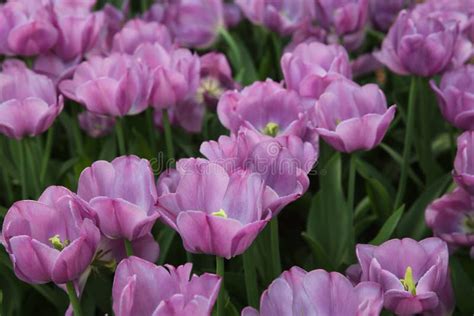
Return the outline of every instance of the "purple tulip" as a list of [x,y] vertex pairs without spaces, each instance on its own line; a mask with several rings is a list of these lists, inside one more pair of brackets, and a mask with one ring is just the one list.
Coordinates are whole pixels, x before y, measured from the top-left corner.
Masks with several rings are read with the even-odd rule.
[[474,159],[473,161],[474,153],[474,131],[467,131],[460,135],[457,140],[457,152],[454,163],[454,168],[453,177],[457,184],[463,188],[471,194],[474,194]]
[[222,0],[179,0],[173,2],[166,7],[165,11],[164,22],[170,29],[176,42],[184,46],[197,47],[207,47],[213,44],[217,38],[218,34],[220,28],[224,27],[224,13]]
[[309,44],[313,42],[317,42],[326,43],[327,41],[327,31],[320,27],[321,26],[314,25],[310,22],[307,22],[298,27],[293,33],[291,38],[291,42],[285,47],[284,52],[289,53],[293,52],[298,45],[302,43]]
[[439,105],[442,113],[445,119],[458,128],[466,130],[474,130],[474,65],[467,65],[463,67],[446,73],[442,77],[441,83],[439,89],[436,85],[434,81],[430,81],[430,85],[437,95]]
[[155,109],[161,110],[167,108],[171,108],[179,103],[195,97],[199,82],[199,74],[200,64],[199,57],[186,49],[173,49],[168,51],[158,43],[153,44],[145,43],[140,46],[136,51],[135,55],[142,63],[146,64],[152,73],[153,85],[150,97],[150,102]]
[[3,63],[2,67],[3,71],[0,74],[0,132],[11,138],[21,139],[26,136],[35,136],[40,134],[47,130],[53,123],[56,118],[61,112],[63,108],[63,96],[57,96],[55,87],[52,81],[45,76],[37,74],[26,67],[23,62],[16,60],[8,60]]
[[103,26],[98,35],[98,37],[94,47],[89,51],[88,55],[92,56],[97,55],[107,55],[111,53],[113,42],[114,36],[121,30],[124,23],[126,19],[126,15],[123,10],[119,10],[114,6],[107,2],[104,7],[101,11],[104,17]]
[[96,161],[82,172],[78,184],[78,195],[89,203],[98,220],[98,225],[102,233],[107,237],[113,239],[125,239],[132,241],[140,238],[148,234],[159,215],[156,211],[157,194],[152,170],[148,161],[134,156],[123,156],[115,159],[111,163],[104,161]]
[[216,108],[219,99],[224,92],[224,91],[236,89],[240,86],[232,79],[232,71],[225,55],[220,53],[210,52],[200,57],[200,62],[201,66],[200,73],[201,78],[199,87],[197,90],[197,98],[198,102],[204,104],[212,109]]
[[[110,239],[104,236],[99,246],[98,253],[95,260],[107,264],[111,262],[119,262],[128,257],[126,253],[125,245],[123,240],[115,239]],[[154,262],[159,258],[160,248],[158,244],[150,232],[142,237],[131,241],[131,246],[134,256],[141,258],[150,262]]]
[[311,20],[314,16],[314,4],[313,0],[299,0],[301,1],[287,0],[274,1],[270,0],[235,0],[236,4],[238,4],[245,15],[253,23],[263,25],[271,30],[279,33],[282,35],[288,35],[290,34],[303,24]]
[[314,124],[318,126],[317,131],[323,139],[338,151],[350,153],[359,150],[370,150],[379,144],[384,136],[395,114],[396,106],[394,105],[387,109],[387,103],[384,95],[377,85],[373,84],[369,84],[362,86],[357,85],[356,83],[346,79],[340,79],[332,83],[320,97],[315,107]]
[[358,77],[375,72],[376,70],[383,69],[383,64],[380,63],[375,57],[372,53],[367,53],[361,55],[351,62],[351,65],[352,73],[355,78]]
[[113,131],[115,124],[115,118],[113,117],[97,114],[87,111],[78,115],[79,125],[89,136],[93,138],[97,138],[102,137],[109,134]]
[[38,73],[48,76],[55,83],[56,87],[62,80],[69,79],[72,77],[77,66],[80,62],[82,58],[76,58],[70,61],[64,61],[63,59],[52,53],[48,53],[38,56],[35,60],[33,66],[33,70]]
[[268,79],[264,82],[256,82],[240,91],[229,91],[223,94],[219,101],[217,108],[217,112],[221,123],[233,133],[237,133],[241,126],[245,126],[254,130],[262,134],[274,137],[279,136],[295,135],[303,139],[307,132],[307,124],[300,98],[296,92],[287,90],[278,83]]
[[[186,131],[190,133],[200,133],[202,129],[202,126],[205,113],[205,108],[202,103],[198,102],[194,99],[190,99],[178,103],[172,108],[168,110],[168,114],[170,123],[175,126],[180,126]],[[158,110],[154,112],[154,122],[156,126],[162,128],[162,116],[163,112]]]
[[354,287],[344,276],[336,272],[327,272],[323,270],[314,270],[309,272],[297,267],[293,267],[271,283],[267,290],[261,295],[260,313],[249,306],[242,311],[242,316],[264,316],[283,315],[288,316],[309,315],[354,316],[362,315],[369,316],[379,315],[383,305],[383,293],[379,285],[374,282],[363,282]]
[[46,283],[52,281],[58,284],[62,284],[73,281],[77,281],[88,268],[93,259],[100,240],[100,232],[92,220],[88,218],[88,210],[85,202],[64,187],[49,187],[37,201],[18,201],[10,208],[5,217],[2,232],[3,243],[12,260],[16,276],[26,282],[34,284]]
[[327,45],[317,42],[303,43],[299,45],[290,53],[285,53],[281,59],[281,65],[286,85],[290,89],[298,92],[301,97],[309,98],[312,102],[320,96],[331,82],[341,77],[352,78],[351,69],[348,55],[346,51],[342,46],[336,45]]
[[455,248],[460,246],[469,247],[474,247],[474,201],[469,193],[460,188],[456,188],[453,192],[449,193],[434,201],[427,207],[425,214],[426,223],[433,231],[434,235],[448,243],[451,248]]
[[45,1],[31,0],[17,0],[15,1],[10,1],[0,6],[0,53],[11,55],[15,54],[29,56],[35,55],[46,52],[55,45],[58,37],[58,33],[52,22],[52,11],[51,4]]
[[338,36],[345,35],[362,31],[367,22],[368,12],[368,4],[369,0],[315,0],[316,8],[316,19],[322,27],[328,30],[334,29]]
[[374,53],[377,59],[384,64],[394,72],[403,75],[412,74],[427,77],[440,73],[446,70],[450,67],[457,67],[461,65],[470,57],[472,50],[470,45],[463,45],[458,24],[454,23],[443,22],[439,17],[435,17],[419,14],[412,15],[404,10],[399,15],[393,26],[390,29],[387,36],[383,42],[381,51]]
[[246,171],[238,171],[230,175],[219,165],[203,159],[197,159],[191,158],[178,161],[176,170],[170,170],[162,174],[158,180],[158,208],[163,220],[180,234],[187,252],[211,254],[229,259],[244,252],[271,218],[271,211],[264,206],[264,199],[269,193],[260,176]]
[[60,83],[59,88],[67,97],[84,105],[90,111],[99,114],[114,116],[121,116],[137,114],[145,110],[148,105],[148,100],[151,89],[151,82],[148,68],[128,55],[114,54],[107,57],[103,57],[95,56],[80,64],[75,70],[74,75],[72,80],[65,80]]
[[311,143],[302,141],[299,137],[291,135],[276,138],[266,137],[246,128],[241,128],[237,134],[230,137],[226,136],[220,136],[218,142],[212,141],[202,143],[200,150],[202,154],[212,162],[221,165],[230,174],[242,170],[260,174],[268,188],[265,198],[265,205],[272,210],[274,216],[287,205],[302,196],[309,186],[309,181],[307,174],[312,168],[318,156],[317,150]]
[[[370,17],[373,25],[379,30],[383,31],[387,31],[393,23],[401,10],[407,7],[407,0],[370,0],[369,3]],[[413,0],[409,0],[408,2],[413,2]]]
[[191,275],[192,264],[188,263],[176,268],[170,265],[162,266],[157,266],[147,261],[134,257],[130,257],[119,264],[115,274],[112,293],[114,314],[118,316],[150,316],[181,316],[192,315],[201,316],[210,315],[221,285],[221,278],[216,275],[206,273],[200,276]]
[[232,27],[238,25],[242,19],[242,13],[239,6],[237,4],[233,3],[224,3],[224,5],[223,9],[225,25],[228,27]]
[[113,39],[113,45],[112,50],[117,52],[129,54],[133,54],[140,45],[144,43],[158,43],[166,49],[170,49],[172,46],[172,39],[167,27],[164,25],[153,22],[148,23],[140,19],[135,19],[127,22],[121,31],[116,34]]
[[161,3],[153,3],[146,12],[143,13],[143,19],[148,22],[152,22],[163,23],[164,18],[165,14],[165,4]]
[[356,253],[362,270],[361,281],[373,281],[380,284],[384,293],[384,307],[398,315],[410,315],[422,313],[426,315],[450,315],[454,307],[453,296],[448,269],[448,263],[449,257],[447,245],[441,239],[433,237],[425,239],[419,242],[409,238],[401,239],[392,239],[378,246],[358,244],[356,248]]

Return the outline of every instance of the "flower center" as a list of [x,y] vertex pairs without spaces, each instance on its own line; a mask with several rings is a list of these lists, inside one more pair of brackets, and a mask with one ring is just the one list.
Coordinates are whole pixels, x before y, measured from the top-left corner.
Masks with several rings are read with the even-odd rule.
[[416,284],[413,278],[412,268],[409,266],[407,266],[405,274],[404,279],[400,279],[401,282],[405,290],[409,292],[413,295],[416,295]]
[[221,208],[219,211],[211,213],[211,215],[224,218],[228,218],[228,217],[224,209]]
[[66,239],[63,241],[61,241],[60,237],[58,234],[48,239],[51,243],[53,247],[57,250],[61,251],[70,244],[70,241]]
[[462,224],[464,231],[470,234],[474,234],[474,214],[466,214]]
[[220,85],[219,81],[214,78],[210,77],[205,77],[207,78],[202,79],[198,88],[196,98],[199,103],[203,103],[206,94],[209,98],[210,97],[218,99],[221,95],[223,91]]
[[278,124],[273,122],[269,122],[265,127],[263,130],[263,132],[264,134],[269,136],[274,137],[278,134],[279,130],[279,126]]

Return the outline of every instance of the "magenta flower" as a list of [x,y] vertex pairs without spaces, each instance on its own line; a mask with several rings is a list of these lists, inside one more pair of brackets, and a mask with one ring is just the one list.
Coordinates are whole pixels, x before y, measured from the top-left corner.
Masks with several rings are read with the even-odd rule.
[[125,15],[123,11],[118,9],[114,6],[107,2],[104,7],[101,11],[103,14],[104,19],[102,28],[99,33],[97,40],[94,46],[87,54],[91,56],[96,55],[107,55],[111,53],[113,42],[114,36],[121,30],[124,23],[126,19]]
[[221,165],[230,174],[242,170],[257,173],[261,176],[267,186],[267,193],[265,197],[265,204],[275,214],[282,210],[285,206],[302,196],[309,187],[309,181],[307,174],[312,168],[318,156],[317,149],[311,143],[302,141],[299,137],[291,135],[276,138],[264,137],[253,131],[242,127],[237,134],[230,137],[226,136],[220,136],[218,142],[212,141],[202,143],[200,150],[202,154],[212,162]]
[[232,27],[238,25],[242,19],[242,13],[239,6],[232,2],[230,3],[224,3],[224,5],[223,9],[225,25],[228,27]]
[[474,65],[467,65],[463,67],[446,73],[442,77],[441,83],[439,89],[436,85],[434,81],[430,81],[430,85],[437,95],[439,105],[442,113],[445,119],[458,128],[466,130],[474,130]]
[[369,0],[315,0],[316,8],[316,19],[319,23],[322,26],[327,30],[334,29],[337,35],[345,35],[362,31],[367,22],[368,12],[368,4]]
[[284,52],[287,53],[291,53],[299,44],[304,43],[309,44],[313,42],[317,42],[326,43],[327,41],[327,31],[320,27],[321,26],[314,25],[310,22],[307,22],[298,27],[293,33],[291,39],[290,43],[285,47]]
[[171,3],[165,8],[164,23],[169,27],[176,42],[184,46],[197,47],[208,47],[214,43],[218,36],[219,29],[224,26],[224,13],[222,0],[178,0]]
[[351,62],[351,65],[352,73],[355,78],[361,76],[375,72],[375,71],[383,68],[383,64],[380,63],[375,57],[372,53],[367,53],[361,55]]
[[[104,263],[114,262],[119,262],[128,257],[126,253],[125,245],[122,239],[110,239],[106,237],[103,237],[99,246],[97,257],[97,260]],[[160,248],[150,232],[142,237],[141,237],[130,242],[134,256],[141,258],[150,262],[156,262],[159,256]]]
[[63,108],[63,96],[57,96],[55,87],[52,81],[45,76],[37,74],[26,67],[23,62],[16,60],[8,60],[3,63],[2,67],[3,71],[0,74],[0,132],[11,138],[21,139],[26,136],[35,136],[40,134],[47,130],[53,123],[56,118],[61,112]]
[[52,22],[51,4],[47,2],[35,0],[19,0],[15,1],[10,1],[0,6],[0,53],[10,55],[15,54],[29,56],[40,54],[46,52],[55,45],[58,37],[58,33]]
[[286,85],[290,89],[298,92],[301,97],[308,98],[312,101],[320,96],[331,82],[341,77],[345,77],[349,79],[352,77],[350,64],[348,55],[346,51],[342,46],[336,45],[327,45],[317,42],[312,42],[308,44],[304,43],[299,45],[291,52],[284,54],[281,59],[281,65]]
[[170,49],[172,46],[172,40],[168,28],[164,25],[153,22],[148,23],[140,19],[134,19],[127,22],[124,26],[121,31],[114,35],[112,50],[117,52],[129,54],[133,54],[140,45],[144,43],[158,43],[166,49]]
[[[396,19],[398,15],[401,10],[407,7],[407,0],[370,0],[369,2],[370,18],[373,25],[379,30],[383,31],[387,31]],[[408,3],[413,2],[412,0],[409,0]]]
[[282,35],[289,35],[295,30],[303,24],[309,21],[313,18],[315,13],[314,2],[310,0],[302,0],[298,1],[288,0],[275,1],[269,0],[236,0],[236,2],[240,7],[243,12],[250,21],[255,24],[263,25],[271,30],[279,33]]
[[379,285],[374,282],[363,282],[354,287],[344,276],[336,272],[327,272],[323,270],[315,270],[308,272],[298,267],[294,267],[287,271],[283,272],[281,276],[272,282],[262,295],[260,303],[260,313],[251,307],[245,308],[242,312],[242,316],[264,316],[283,315],[287,316],[310,315],[352,316],[363,315],[372,316],[379,315],[383,306],[383,294]]
[[157,43],[153,44],[145,43],[138,48],[135,54],[136,58],[149,67],[153,81],[153,85],[150,97],[150,102],[154,108],[160,110],[172,107],[179,103],[194,97],[199,84],[199,74],[200,64],[199,57],[186,49],[173,49],[169,51]]
[[427,208],[425,214],[426,223],[433,231],[434,235],[448,243],[451,248],[462,247],[474,247],[474,201],[471,195],[467,192],[460,188],[456,188],[453,192],[448,193],[431,203]]
[[453,177],[457,184],[463,188],[471,194],[474,194],[474,162],[473,157],[474,142],[473,144],[474,136],[474,131],[467,131],[460,135],[457,140],[457,151],[454,163]]
[[159,215],[156,211],[157,194],[152,170],[148,161],[134,156],[124,156],[114,159],[111,163],[104,161],[96,161],[89,167],[83,170],[79,179],[78,188],[78,195],[89,203],[91,208],[98,220],[98,225],[102,233],[107,237],[113,239],[125,239],[132,241],[140,238],[148,234]]
[[192,315],[201,316],[210,315],[221,285],[221,280],[219,276],[206,273],[200,276],[195,275],[191,276],[192,264],[189,263],[176,268],[170,265],[162,266],[157,266],[147,261],[135,257],[131,257],[122,261],[118,266],[115,274],[112,293],[114,314],[118,316],[179,316]]
[[78,115],[79,126],[91,137],[96,138],[102,137],[111,133],[115,125],[115,118],[113,117],[97,114],[87,111]]
[[198,102],[202,103],[211,108],[215,109],[219,99],[226,90],[231,90],[236,89],[240,86],[232,79],[232,70],[224,54],[214,52],[210,52],[200,57],[200,62],[201,66],[200,73],[200,84],[197,90],[197,98]]
[[77,66],[80,62],[82,58],[76,58],[70,61],[64,61],[63,59],[52,53],[47,53],[36,57],[33,66],[33,70],[38,73],[48,76],[54,82],[56,86],[62,81],[66,79],[70,79],[72,77]]
[[264,206],[264,199],[268,191],[261,178],[258,174],[242,171],[238,171],[230,175],[219,165],[203,159],[197,159],[191,158],[178,161],[176,170],[170,170],[162,174],[158,181],[158,208],[163,220],[180,234],[187,252],[210,254],[230,259],[230,258],[243,253],[249,246],[270,219],[272,213]]
[[59,88],[67,97],[84,105],[90,111],[99,114],[114,116],[121,116],[137,114],[145,110],[148,105],[148,100],[151,89],[151,82],[149,72],[147,67],[127,55],[114,54],[107,57],[103,57],[95,56],[80,64],[76,69],[72,80],[65,80],[60,83]]
[[414,74],[420,76],[429,77],[444,71],[449,67],[457,67],[463,64],[470,56],[472,52],[471,46],[457,45],[460,38],[460,34],[458,25],[454,23],[444,23],[439,17],[435,17],[418,14],[413,16],[404,10],[399,15],[393,26],[390,29],[387,36],[383,42],[381,51],[375,53],[375,56],[392,71],[402,75]]
[[[170,123],[175,126],[180,126],[186,131],[190,133],[200,133],[202,129],[202,126],[205,113],[205,108],[203,104],[198,102],[193,99],[189,99],[178,103],[172,108],[168,109],[168,115]],[[162,128],[162,116],[163,112],[158,110],[154,112],[154,122],[156,126]]]
[[100,232],[91,219],[87,218],[88,214],[85,203],[74,194],[65,188],[57,187],[49,187],[37,201],[18,201],[10,208],[5,217],[2,232],[3,243],[12,261],[16,276],[26,282],[34,284],[48,283],[52,281],[59,285],[72,281],[77,281],[88,268],[94,258],[100,239]]
[[410,315],[424,313],[435,315],[450,315],[454,307],[453,296],[448,269],[448,263],[449,257],[447,244],[438,238],[428,238],[419,242],[408,238],[403,239],[392,239],[378,246],[358,244],[356,248],[356,253],[362,270],[361,281],[373,281],[380,284],[384,293],[384,307],[398,315]]
[[278,83],[268,79],[264,82],[256,82],[240,91],[229,91],[223,94],[218,103],[217,112],[221,123],[233,133],[237,133],[241,126],[245,126],[262,134],[270,136],[281,136],[294,135],[304,139],[307,132],[307,124],[300,98],[296,92],[287,90]]
[[346,79],[342,79],[333,82],[320,97],[315,107],[315,113],[314,120],[317,127],[317,131],[323,139],[338,151],[350,153],[359,150],[370,150],[379,144],[384,136],[395,114],[396,106],[394,105],[387,109],[387,103],[384,95],[377,85],[373,84],[367,84],[362,87],[351,81]]

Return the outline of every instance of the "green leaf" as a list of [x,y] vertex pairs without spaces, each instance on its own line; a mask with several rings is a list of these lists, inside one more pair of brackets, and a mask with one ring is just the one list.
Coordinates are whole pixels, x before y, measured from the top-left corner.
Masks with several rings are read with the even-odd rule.
[[462,315],[472,315],[474,311],[474,285],[473,281],[465,271],[459,261],[458,261],[454,256],[450,258],[450,262],[452,282],[456,300],[456,305],[458,309],[462,312]]
[[303,232],[301,235],[311,249],[317,266],[326,270],[330,271],[335,269],[334,263],[332,262],[330,257],[325,251],[318,241],[310,237],[307,233]]
[[379,245],[385,241],[389,239],[395,230],[398,224],[405,209],[405,205],[403,205],[391,215],[384,224],[377,235],[376,236],[370,243],[375,245]]
[[366,188],[372,207],[374,211],[377,215],[380,220],[385,220],[390,214],[392,210],[393,200],[385,187],[377,180],[373,178],[368,178],[370,179],[366,179]]
[[379,183],[383,185],[385,189],[389,194],[390,196],[394,196],[395,194],[395,190],[388,179],[387,180],[387,176],[379,172],[378,170],[368,163],[361,159],[357,159],[356,161],[356,165],[357,171],[364,179],[376,179]]

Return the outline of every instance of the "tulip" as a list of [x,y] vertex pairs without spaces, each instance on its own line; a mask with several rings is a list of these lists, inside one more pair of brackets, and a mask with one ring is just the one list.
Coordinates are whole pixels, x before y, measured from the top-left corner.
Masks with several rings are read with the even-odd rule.
[[473,154],[474,144],[473,142],[474,138],[474,131],[467,131],[460,135],[457,140],[457,151],[454,163],[454,168],[453,177],[457,184],[466,190],[471,194],[474,194],[474,173]]
[[[99,246],[99,251],[96,260],[107,264],[111,262],[120,262],[128,257],[126,248],[123,241],[118,239],[110,239],[106,237],[103,237]],[[159,258],[160,248],[158,244],[150,232],[142,237],[131,241],[131,247],[134,256],[141,258],[150,262],[154,262]]]
[[284,52],[289,53],[293,52],[298,45],[302,43],[309,44],[313,42],[317,42],[326,43],[327,41],[327,32],[322,28],[309,22],[307,22],[298,27],[293,33],[291,39],[290,43],[285,47]]
[[[200,133],[202,129],[202,126],[205,113],[204,105],[192,99],[190,99],[177,103],[174,108],[170,108],[168,112],[170,123],[175,126],[180,126],[186,131],[190,133]],[[162,111],[154,111],[154,122],[157,127],[163,128],[163,115]]]
[[107,2],[104,7],[101,11],[103,14],[104,19],[103,22],[103,26],[98,35],[97,40],[94,46],[88,53],[90,56],[99,55],[107,55],[111,53],[113,42],[114,36],[121,30],[126,18],[123,10],[119,10],[114,6]]
[[40,284],[52,281],[57,284],[61,284],[78,281],[80,277],[84,274],[93,260],[100,240],[100,231],[89,217],[90,213],[87,209],[87,204],[66,188],[56,187],[49,187],[37,201],[18,201],[8,211],[4,220],[2,232],[3,244],[10,255],[17,277],[26,282],[34,284]]
[[310,99],[312,104],[324,91],[331,82],[341,77],[350,78],[352,77],[350,64],[348,55],[346,51],[342,46],[336,45],[327,45],[317,42],[312,42],[308,44],[304,43],[299,45],[291,52],[285,53],[281,59],[281,65],[286,85],[290,89],[298,92],[301,97]]
[[212,162],[219,164],[230,174],[239,170],[246,170],[260,174],[268,188],[265,203],[272,211],[274,215],[280,211],[287,205],[302,196],[309,186],[309,181],[307,174],[312,168],[318,156],[316,148],[308,142],[304,142],[298,137],[292,135],[274,139],[270,137],[263,137],[249,129],[241,128],[236,136],[221,136],[217,142],[213,141],[205,142],[201,145],[201,153]]
[[164,25],[153,22],[148,23],[140,19],[135,19],[127,22],[124,26],[121,31],[114,35],[112,51],[129,54],[133,54],[138,47],[143,43],[158,43],[166,49],[170,49],[172,46],[172,39],[167,27]]
[[107,116],[101,115],[86,111],[78,115],[79,126],[92,138],[97,138],[102,137],[111,133],[115,125],[115,118]]
[[236,4],[238,4],[247,18],[255,24],[263,25],[271,30],[279,33],[282,35],[288,35],[290,34],[303,24],[310,21],[314,16],[314,10],[315,10],[313,1],[307,0],[294,1],[292,0],[274,1],[268,0],[236,0]]
[[199,84],[199,72],[200,64],[199,57],[186,49],[175,49],[168,51],[158,43],[153,44],[145,43],[140,46],[136,51],[135,56],[150,69],[153,83],[152,89],[150,97],[150,102],[154,108],[159,110],[171,108],[180,102],[182,102],[194,97]]
[[[407,1],[406,0],[370,0],[369,3],[370,18],[372,23],[376,29],[383,31],[387,31],[393,23],[401,10],[407,7]],[[410,0],[408,2],[414,2]]]
[[351,61],[351,65],[352,73],[354,77],[359,77],[368,74],[372,73],[380,69],[383,69],[383,64],[382,64],[376,59],[372,53],[366,53],[368,54],[363,54],[356,58],[355,60]]
[[342,274],[335,272],[328,272],[319,269],[308,272],[298,267],[293,267],[271,283],[267,290],[262,294],[259,312],[249,306],[242,311],[242,316],[262,316],[283,315],[287,316],[308,315],[332,315],[336,316],[379,315],[383,305],[383,294],[379,285],[374,282],[362,282],[354,287]]
[[220,28],[224,27],[224,12],[222,0],[178,0],[168,5],[165,10],[164,22],[170,29],[176,42],[184,46],[197,47],[207,47],[213,44],[217,38],[218,34]]
[[437,95],[438,100],[438,104],[445,119],[458,128],[466,130],[474,130],[474,125],[473,121],[474,117],[474,65],[467,65],[459,69],[447,72],[443,75],[439,89],[436,85],[434,81],[430,81],[430,85]]
[[228,27],[232,27],[238,25],[242,19],[242,13],[239,6],[237,4],[233,3],[224,3],[224,7],[223,8],[225,25]]
[[434,237],[418,241],[407,238],[390,240],[378,246],[358,244],[356,248],[356,253],[362,270],[361,281],[373,281],[380,284],[384,293],[384,307],[398,315],[410,315],[422,313],[429,315],[450,315],[454,307],[453,296],[448,269],[449,254],[446,243],[439,238]]
[[38,56],[35,60],[33,66],[33,70],[38,73],[48,76],[54,82],[56,86],[62,81],[66,79],[70,79],[72,77],[77,66],[81,60],[80,56],[70,61],[65,61],[58,56],[52,53],[48,53]]
[[219,276],[206,273],[200,276],[191,275],[192,264],[188,263],[176,268],[170,265],[162,266],[157,266],[147,261],[135,257],[131,257],[121,262],[118,266],[115,274],[112,292],[114,314],[118,316],[126,316],[130,315],[139,316],[169,316],[192,315],[201,316],[210,315],[221,285],[221,280]]
[[57,96],[55,87],[52,81],[45,76],[37,74],[26,67],[23,62],[16,60],[9,60],[4,62],[2,66],[3,70],[0,76],[0,132],[11,138],[21,139],[26,136],[35,136],[40,134],[47,130],[53,123],[56,118],[61,112],[63,108],[63,96]]
[[328,30],[334,29],[338,36],[345,35],[362,31],[366,24],[368,15],[368,4],[369,0],[315,0],[316,10],[316,19],[322,27]]
[[159,215],[156,211],[157,194],[152,170],[148,161],[134,156],[124,156],[114,159],[111,163],[104,161],[97,161],[83,171],[80,176],[78,186],[78,195],[89,203],[91,208],[98,220],[98,225],[102,233],[110,239],[123,239],[131,241],[141,238],[148,234]]
[[470,56],[472,52],[470,45],[464,45],[458,42],[461,40],[458,24],[444,22],[439,17],[435,17],[419,14],[412,15],[404,10],[399,15],[393,26],[390,29],[387,36],[383,42],[381,51],[374,53],[376,58],[397,74],[406,75],[411,74],[425,77],[429,77],[440,73],[446,70],[450,67],[457,67],[463,64]]
[[52,17],[50,4],[44,1],[32,0],[19,0],[15,1],[10,1],[0,6],[0,53],[5,54],[12,55],[16,54],[28,56],[36,55],[46,52],[55,45],[58,38],[58,33],[52,22]]
[[224,92],[224,91],[236,89],[240,86],[232,79],[232,70],[225,56],[220,53],[210,52],[200,57],[200,65],[201,63],[200,75],[201,79],[200,84],[197,90],[197,100],[211,108],[216,108],[219,99]]
[[303,138],[307,132],[307,122],[303,113],[304,109],[296,92],[287,90],[277,83],[269,79],[264,82],[256,82],[239,92],[235,91],[229,91],[223,94],[219,101],[217,108],[218,117],[223,125],[233,133],[237,133],[241,126],[245,126],[254,130],[264,135],[275,137],[293,135]]
[[149,72],[147,67],[127,55],[114,54],[107,57],[103,57],[95,56],[80,64],[76,69],[72,80],[65,80],[60,83],[59,88],[67,97],[84,105],[90,111],[99,114],[114,116],[121,116],[137,114],[145,110],[148,105],[148,100],[151,89],[151,82]]
[[469,247],[474,247],[474,201],[469,193],[460,188],[457,188],[453,191],[432,202],[427,208],[425,212],[425,217],[426,223],[433,231],[434,235],[448,243],[451,248],[455,248],[460,246]]
[[271,218],[271,211],[264,206],[264,199],[268,191],[259,175],[242,170],[229,175],[224,168],[217,164],[201,159],[179,159],[176,169],[162,174],[158,180],[158,208],[164,222],[170,226],[180,234],[187,252],[211,254],[229,259],[244,252]]
[[323,139],[335,149],[342,152],[350,153],[359,150],[370,150],[379,144],[384,136],[395,114],[396,106],[394,105],[387,109],[387,103],[383,92],[374,84],[368,84],[361,87],[355,83],[346,79],[342,79],[333,82],[320,97],[315,107],[314,124],[318,126],[317,131]]

